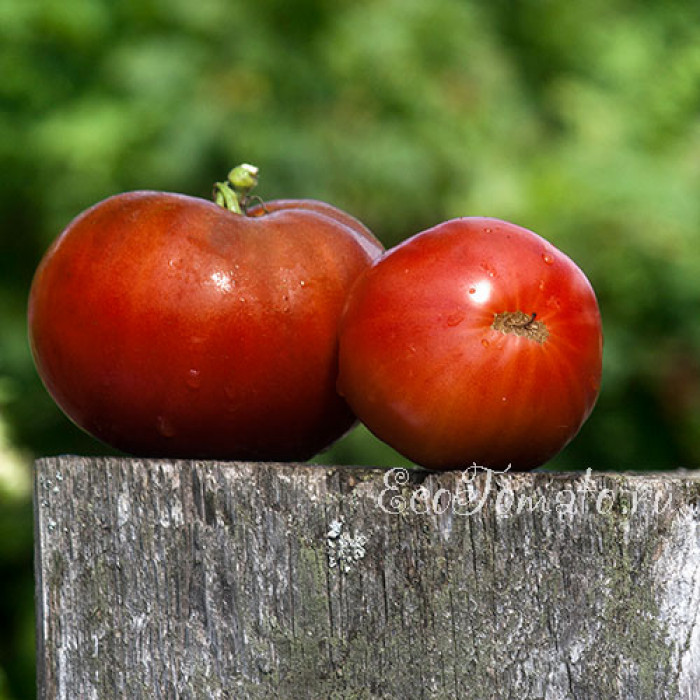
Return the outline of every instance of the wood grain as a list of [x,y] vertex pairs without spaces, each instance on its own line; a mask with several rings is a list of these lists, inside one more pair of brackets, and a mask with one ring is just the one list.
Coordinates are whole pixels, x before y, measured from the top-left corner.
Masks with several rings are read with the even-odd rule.
[[700,699],[700,477],[690,473],[633,475],[440,473],[292,465],[63,457],[38,460],[35,480],[38,677],[41,698],[455,698]]

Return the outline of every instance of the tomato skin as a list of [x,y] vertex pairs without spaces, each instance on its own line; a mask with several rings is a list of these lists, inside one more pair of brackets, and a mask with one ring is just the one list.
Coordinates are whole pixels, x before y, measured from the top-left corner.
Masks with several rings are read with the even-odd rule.
[[335,390],[337,371],[337,325],[350,284],[383,248],[360,223],[343,213],[334,217],[292,200],[276,205],[273,201],[263,216],[241,216],[205,200],[170,193],[139,191],[109,197],[77,217],[57,239],[37,268],[29,299],[29,336],[35,364],[51,396],[73,421],[100,440],[129,453],[145,456],[266,460],[306,460],[330,444],[354,425],[355,417]]
[[[373,258],[376,257],[377,246],[381,245],[372,232],[358,220],[346,212],[324,202],[311,199],[280,199],[254,205],[247,210],[247,216],[259,217],[269,213],[291,209],[300,209],[317,213],[333,219],[351,228],[361,235]],[[379,252],[384,252],[382,245]]]
[[[383,255],[356,280],[341,321],[338,387],[359,418],[379,437],[414,462],[431,469],[466,468],[474,464],[490,468],[524,470],[539,466],[559,452],[575,435],[595,405],[601,381],[602,351],[601,319],[594,292],[583,272],[563,253],[535,233],[501,220],[475,217],[451,220],[414,236]],[[543,342],[493,328],[495,315],[520,310],[528,320],[534,312],[538,328],[546,327],[547,335]]]

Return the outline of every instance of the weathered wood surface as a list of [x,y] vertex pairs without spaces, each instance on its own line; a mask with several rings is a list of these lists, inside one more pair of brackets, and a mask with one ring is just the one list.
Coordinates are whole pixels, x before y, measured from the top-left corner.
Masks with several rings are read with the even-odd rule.
[[47,698],[402,698],[635,699],[700,699],[700,477],[688,473],[636,476],[604,474],[414,474],[402,485],[402,472],[309,466],[71,458],[41,459],[36,466],[36,563],[40,697]]

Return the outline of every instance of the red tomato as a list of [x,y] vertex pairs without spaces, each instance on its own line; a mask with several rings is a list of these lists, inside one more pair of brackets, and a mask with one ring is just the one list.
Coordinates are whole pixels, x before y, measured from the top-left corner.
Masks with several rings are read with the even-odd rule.
[[382,250],[381,245],[361,223],[329,205],[308,200],[270,202],[250,216],[234,213],[212,202],[176,194],[143,191],[123,194],[104,200],[75,219],[52,246],[37,270],[29,300],[30,341],[38,371],[51,395],[71,419],[95,437],[126,452],[141,455],[229,459],[306,460],[347,432],[356,419],[335,390],[337,374],[337,325],[350,285]]
[[602,347],[601,319],[593,289],[582,271],[564,254],[535,233],[501,220],[482,218],[466,218],[448,221],[413,237],[382,256],[359,277],[350,294],[340,330],[339,389],[357,415],[371,431],[412,461],[432,469],[465,468],[473,464],[493,468],[530,469],[542,464],[562,449],[575,435],[594,407],[601,379]]

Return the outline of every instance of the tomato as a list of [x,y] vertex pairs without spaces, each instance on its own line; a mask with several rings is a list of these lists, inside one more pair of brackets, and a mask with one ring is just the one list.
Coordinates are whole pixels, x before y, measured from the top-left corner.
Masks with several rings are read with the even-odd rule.
[[485,218],[463,218],[446,222],[410,238],[382,256],[358,278],[349,296],[340,331],[339,389],[362,422],[376,435],[412,461],[432,469],[465,468],[473,464],[493,468],[530,469],[547,462],[572,439],[591,412],[599,392],[602,358],[601,320],[595,294],[583,272],[567,256],[537,234],[505,221]]
[[136,455],[255,460],[306,460],[344,434],[357,420],[337,392],[337,324],[351,283],[384,249],[359,221],[328,204],[306,200],[274,201],[245,210],[249,186],[230,187],[228,183],[216,190],[219,204],[179,194],[143,191],[115,195],[97,204],[73,220],[39,263],[29,299],[29,329],[32,351],[39,374],[56,402],[75,423],[107,444]]

